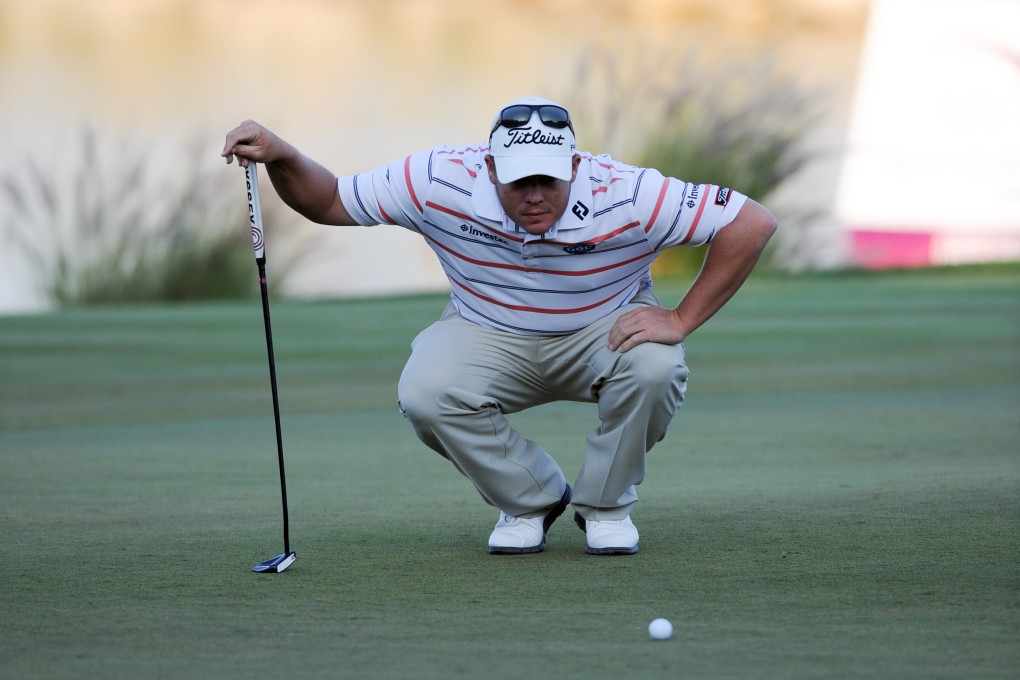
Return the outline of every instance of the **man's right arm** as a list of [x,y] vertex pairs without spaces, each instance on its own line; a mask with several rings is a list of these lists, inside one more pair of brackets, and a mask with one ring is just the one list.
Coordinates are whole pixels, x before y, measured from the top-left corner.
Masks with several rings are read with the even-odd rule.
[[337,176],[258,123],[248,120],[243,122],[227,134],[222,154],[228,164],[237,156],[239,165],[246,168],[250,161],[264,164],[276,192],[287,205],[306,218],[317,223],[344,226],[358,226],[341,201],[337,186]]

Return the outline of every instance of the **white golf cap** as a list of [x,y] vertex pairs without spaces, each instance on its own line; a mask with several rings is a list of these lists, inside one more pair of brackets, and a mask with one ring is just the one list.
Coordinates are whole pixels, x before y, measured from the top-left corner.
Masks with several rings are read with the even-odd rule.
[[[499,182],[506,184],[527,176],[542,175],[569,181],[573,174],[572,161],[576,148],[575,136],[569,124],[569,115],[563,107],[553,101],[537,97],[524,97],[508,102],[494,117],[491,124],[492,131],[489,142],[490,153],[493,157]],[[530,108],[530,117],[526,123],[508,127],[504,123],[504,113],[516,106]],[[552,127],[543,121],[538,107],[549,106],[561,110],[564,121],[556,121]]]

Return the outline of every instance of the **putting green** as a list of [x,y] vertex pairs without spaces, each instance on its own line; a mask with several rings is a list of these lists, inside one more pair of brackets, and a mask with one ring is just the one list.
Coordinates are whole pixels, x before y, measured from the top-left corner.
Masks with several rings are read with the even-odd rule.
[[[276,452],[259,301],[78,310],[0,319],[0,537],[6,557],[0,576],[0,678],[231,678],[280,673],[299,678],[695,677],[700,678],[1014,678],[1020,659],[1020,266],[868,275],[755,276],[733,302],[686,343],[692,375],[688,399],[665,441],[654,448],[634,519],[641,532],[641,553],[624,559],[585,556],[583,536],[566,516],[552,528],[546,553],[516,557],[488,556],[484,543],[496,515],[447,463],[421,446],[395,409],[395,386],[411,339],[444,307],[442,296],[308,303],[274,300],[272,308],[296,564],[282,575],[253,575],[251,566],[282,550]],[[584,434],[596,424],[591,406],[561,403],[515,416],[515,423],[560,459],[569,478],[580,467]],[[647,623],[659,616],[672,620],[676,634],[666,643],[648,640]],[[662,286],[662,298],[674,302],[682,284]]]

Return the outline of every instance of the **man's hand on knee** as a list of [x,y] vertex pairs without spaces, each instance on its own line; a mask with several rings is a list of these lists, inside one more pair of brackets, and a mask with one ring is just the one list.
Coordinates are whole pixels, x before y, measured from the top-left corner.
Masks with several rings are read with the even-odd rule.
[[682,321],[676,311],[657,306],[644,306],[621,315],[610,330],[608,341],[609,348],[615,351],[625,352],[640,344],[647,342],[654,342],[662,344],[677,344],[683,341],[686,335]]

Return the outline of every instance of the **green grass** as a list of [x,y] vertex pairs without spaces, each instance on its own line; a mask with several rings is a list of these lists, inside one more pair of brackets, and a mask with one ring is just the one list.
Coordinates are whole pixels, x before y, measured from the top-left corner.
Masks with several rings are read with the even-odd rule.
[[[567,518],[553,528],[544,554],[506,558],[486,555],[484,543],[496,515],[446,462],[420,445],[395,409],[395,386],[413,336],[439,314],[442,296],[312,303],[273,300],[273,315],[296,564],[282,575],[255,575],[250,567],[282,549],[272,413],[259,301],[87,309],[0,319],[0,541],[0,678],[245,678],[278,674],[298,678],[1016,678],[1020,662],[1020,266],[874,275],[756,276],[728,307],[686,343],[692,376],[687,402],[666,439],[652,452],[635,519],[642,533],[640,554],[624,559],[585,556],[583,536]],[[518,415],[514,422],[558,456],[570,478],[580,465],[584,434],[596,421],[586,405],[560,404]],[[657,615],[672,619],[677,633],[668,643],[651,642],[644,629]],[[679,284],[663,286],[663,299],[675,301]]]

